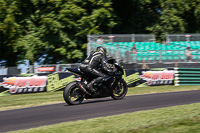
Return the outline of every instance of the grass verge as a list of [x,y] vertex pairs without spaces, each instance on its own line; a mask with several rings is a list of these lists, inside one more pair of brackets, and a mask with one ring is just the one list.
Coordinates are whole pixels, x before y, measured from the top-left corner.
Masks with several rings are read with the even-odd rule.
[[63,100],[62,91],[59,91],[55,92],[46,92],[38,93],[24,94],[20,94],[4,96],[0,97],[0,111],[11,109],[15,109],[20,108],[29,107],[43,105],[52,104],[57,103],[64,102]]
[[190,85],[178,86],[168,85],[165,85],[161,86],[157,86],[141,87],[135,87],[129,88],[127,95],[128,93],[128,95],[143,94],[157,93],[170,92],[183,91],[196,90],[200,90],[200,86]]
[[[58,103],[64,102],[63,97],[62,91],[59,91],[55,92],[46,92],[40,93],[24,94],[20,94],[5,96],[1,96],[0,99],[0,111],[11,109],[15,109],[20,108],[29,107],[43,105]],[[181,91],[196,90],[200,90],[200,86],[180,86],[176,87],[171,85],[166,85],[164,86],[160,86],[142,87],[130,87],[127,95],[145,94],[154,93],[168,92]]]
[[200,103],[195,103],[197,104],[192,104],[163,108],[145,111],[142,111],[131,113],[106,117],[97,118],[63,123],[47,126],[20,131],[16,131],[11,133],[42,133],[46,132],[55,133],[59,132],[60,133],[68,132],[69,133],[134,133],[173,133],[199,133],[200,129]]

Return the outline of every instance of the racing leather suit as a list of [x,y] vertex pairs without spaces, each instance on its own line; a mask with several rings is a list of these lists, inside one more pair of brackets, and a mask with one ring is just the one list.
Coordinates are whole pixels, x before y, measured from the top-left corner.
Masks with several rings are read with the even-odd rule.
[[115,72],[114,67],[110,67],[108,63],[106,61],[105,56],[100,52],[96,51],[92,53],[82,62],[82,63],[79,68],[81,72],[85,73],[88,76],[94,77],[94,79],[89,83],[87,87],[93,91],[94,91],[93,86],[91,86],[95,83],[97,83],[101,81],[107,77],[108,76],[97,69],[101,68],[106,71],[109,72]]

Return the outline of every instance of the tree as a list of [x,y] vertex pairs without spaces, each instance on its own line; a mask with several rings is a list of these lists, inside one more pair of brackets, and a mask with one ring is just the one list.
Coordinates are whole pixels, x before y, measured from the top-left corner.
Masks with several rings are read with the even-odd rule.
[[[9,44],[6,40],[12,41],[12,49],[10,53],[17,53],[15,64],[17,60],[21,60],[28,59],[32,63],[36,61],[40,61],[43,57],[45,63],[67,63],[76,62],[82,59],[85,55],[86,49],[87,35],[90,34],[111,33],[111,28],[115,26],[114,17],[112,8],[112,4],[110,0],[83,0],[40,0],[42,1],[34,0],[20,0],[22,1],[12,0],[9,1],[5,0],[0,0],[1,4],[5,6],[0,12],[1,16],[4,15],[1,19],[0,26],[5,25],[6,21],[6,18],[10,18],[10,24],[12,25],[7,24],[8,26],[4,26],[0,33],[4,36],[4,39],[0,45],[9,46]],[[9,15],[8,11],[3,11],[12,8],[11,15]],[[9,28],[13,30],[11,34],[3,30],[10,31]],[[9,57],[7,60],[9,63]]]
[[118,17],[118,22],[117,20],[118,25],[114,28],[113,32],[116,33],[121,33],[128,34],[126,33],[135,34],[141,34],[146,33],[155,34],[157,38],[158,42],[159,41],[165,40],[166,36],[166,34],[175,33],[198,33],[200,30],[200,2],[195,0],[128,0],[124,1],[118,0],[113,0],[113,5],[114,11]]
[[200,31],[199,24],[200,3],[200,2],[199,2],[195,0],[161,0],[160,2],[161,7],[159,11],[160,11],[160,16],[156,23],[151,26],[148,26],[147,29],[155,34],[156,34],[158,40],[164,40],[166,36],[165,37],[166,34],[181,33],[195,33]]
[[18,23],[16,21],[16,17],[15,15],[19,13],[17,8],[16,3],[15,1],[10,1],[0,0],[0,37],[0,61],[4,61],[3,60],[7,61],[7,65],[9,66],[13,66],[15,65],[17,61],[17,57],[18,53],[16,52],[14,52],[15,42],[15,40],[20,36],[18,36],[20,32]]
[[149,27],[148,26],[152,25],[156,22],[159,17],[160,13],[159,14],[160,4],[158,0],[124,0],[126,1],[118,0],[113,0],[113,4],[114,12],[116,13],[117,17],[117,21],[118,25],[115,26],[113,32],[119,34],[143,34],[147,33],[145,34],[153,33],[145,28]]

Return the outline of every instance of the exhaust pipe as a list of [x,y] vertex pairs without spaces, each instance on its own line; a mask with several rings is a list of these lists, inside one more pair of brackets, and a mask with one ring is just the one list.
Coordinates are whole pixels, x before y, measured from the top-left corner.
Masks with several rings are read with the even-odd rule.
[[77,85],[79,89],[88,95],[91,95],[81,84],[80,82],[77,82]]

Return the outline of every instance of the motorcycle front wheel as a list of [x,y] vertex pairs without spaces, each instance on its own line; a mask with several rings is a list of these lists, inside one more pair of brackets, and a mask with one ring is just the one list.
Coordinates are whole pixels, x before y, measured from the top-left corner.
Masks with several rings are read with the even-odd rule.
[[116,100],[118,100],[123,99],[126,95],[128,90],[127,83],[123,80],[118,82],[116,82],[118,83],[114,85],[111,89],[111,97]]
[[83,99],[84,101],[85,95],[78,87],[75,81],[70,83],[69,83],[65,88],[63,92],[63,95],[65,102],[69,104],[70,105],[76,105],[82,103]]

